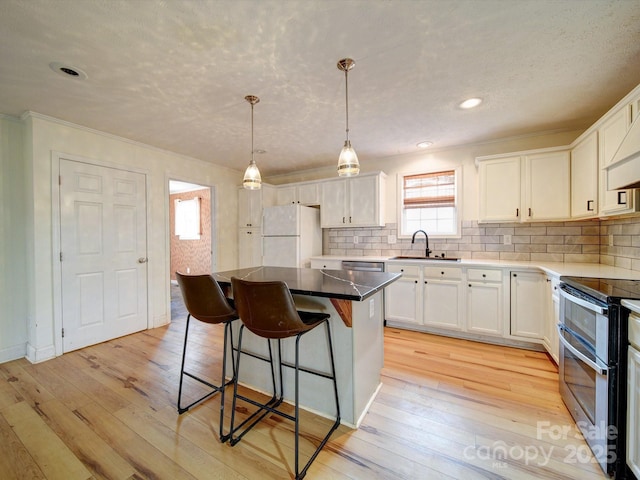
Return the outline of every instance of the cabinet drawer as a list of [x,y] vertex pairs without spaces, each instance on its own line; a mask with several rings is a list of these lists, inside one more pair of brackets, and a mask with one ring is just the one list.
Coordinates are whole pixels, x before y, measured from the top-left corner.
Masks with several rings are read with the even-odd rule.
[[311,262],[311,269],[321,269],[338,270],[342,269],[342,260],[312,259]]
[[467,279],[470,281],[481,281],[502,282],[502,270],[478,269],[467,269]]
[[407,276],[419,276],[420,267],[415,265],[407,265],[391,264],[387,263],[385,268],[387,272],[396,273],[402,273]]
[[424,267],[424,273],[425,277],[429,278],[452,279],[459,280],[462,276],[462,268],[433,267]]
[[636,349],[640,349],[640,316],[634,313],[629,315],[628,324],[628,337],[629,343],[633,345]]

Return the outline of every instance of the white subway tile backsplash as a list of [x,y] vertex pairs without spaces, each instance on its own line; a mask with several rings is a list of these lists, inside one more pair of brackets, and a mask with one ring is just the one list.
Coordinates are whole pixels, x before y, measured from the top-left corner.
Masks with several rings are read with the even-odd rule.
[[[430,239],[430,247],[434,254],[445,254],[453,257],[498,260],[524,260],[562,262],[593,262],[640,270],[640,214],[632,217],[603,220],[590,220],[574,222],[542,222],[522,224],[479,224],[475,221],[463,220],[461,237],[448,239]],[[324,229],[323,253],[332,255],[369,256],[424,255],[425,242],[421,237],[413,246],[409,238],[398,238],[397,224],[388,224],[384,228],[368,228]],[[504,235],[511,235],[511,245],[504,245]],[[396,237],[396,243],[388,244],[389,235]],[[353,243],[354,235],[358,237],[358,244]],[[609,246],[611,234],[613,239],[613,245]]]

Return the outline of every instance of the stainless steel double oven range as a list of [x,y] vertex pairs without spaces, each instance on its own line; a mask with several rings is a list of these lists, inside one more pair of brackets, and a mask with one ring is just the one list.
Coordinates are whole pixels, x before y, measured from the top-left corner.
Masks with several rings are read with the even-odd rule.
[[559,362],[561,396],[604,472],[616,479],[625,479],[626,393],[627,320],[621,313],[620,299],[640,299],[640,281],[562,276],[560,288],[560,321],[559,328],[560,348]]

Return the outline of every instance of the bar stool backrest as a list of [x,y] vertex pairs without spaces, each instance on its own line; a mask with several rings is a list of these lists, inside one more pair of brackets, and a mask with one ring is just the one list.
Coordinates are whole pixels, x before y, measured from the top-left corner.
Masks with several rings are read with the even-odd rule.
[[224,322],[238,318],[238,315],[234,308],[228,302],[221,288],[211,275],[186,275],[176,272],[176,277],[182,293],[186,309],[191,316],[203,322],[214,324]]
[[265,338],[285,338],[293,336],[310,329],[316,325],[307,325],[301,319],[298,313],[291,293],[285,282],[279,281],[254,282],[232,277],[231,282],[236,308],[243,324],[253,333]]

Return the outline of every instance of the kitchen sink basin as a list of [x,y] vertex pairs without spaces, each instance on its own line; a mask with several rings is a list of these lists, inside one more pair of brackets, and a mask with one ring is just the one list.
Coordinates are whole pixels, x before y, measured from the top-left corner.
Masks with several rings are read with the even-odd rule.
[[414,256],[395,256],[390,259],[397,260],[402,260],[400,259],[409,260],[413,260],[434,261],[448,261],[459,262],[460,260],[459,258],[451,257],[434,257]]

